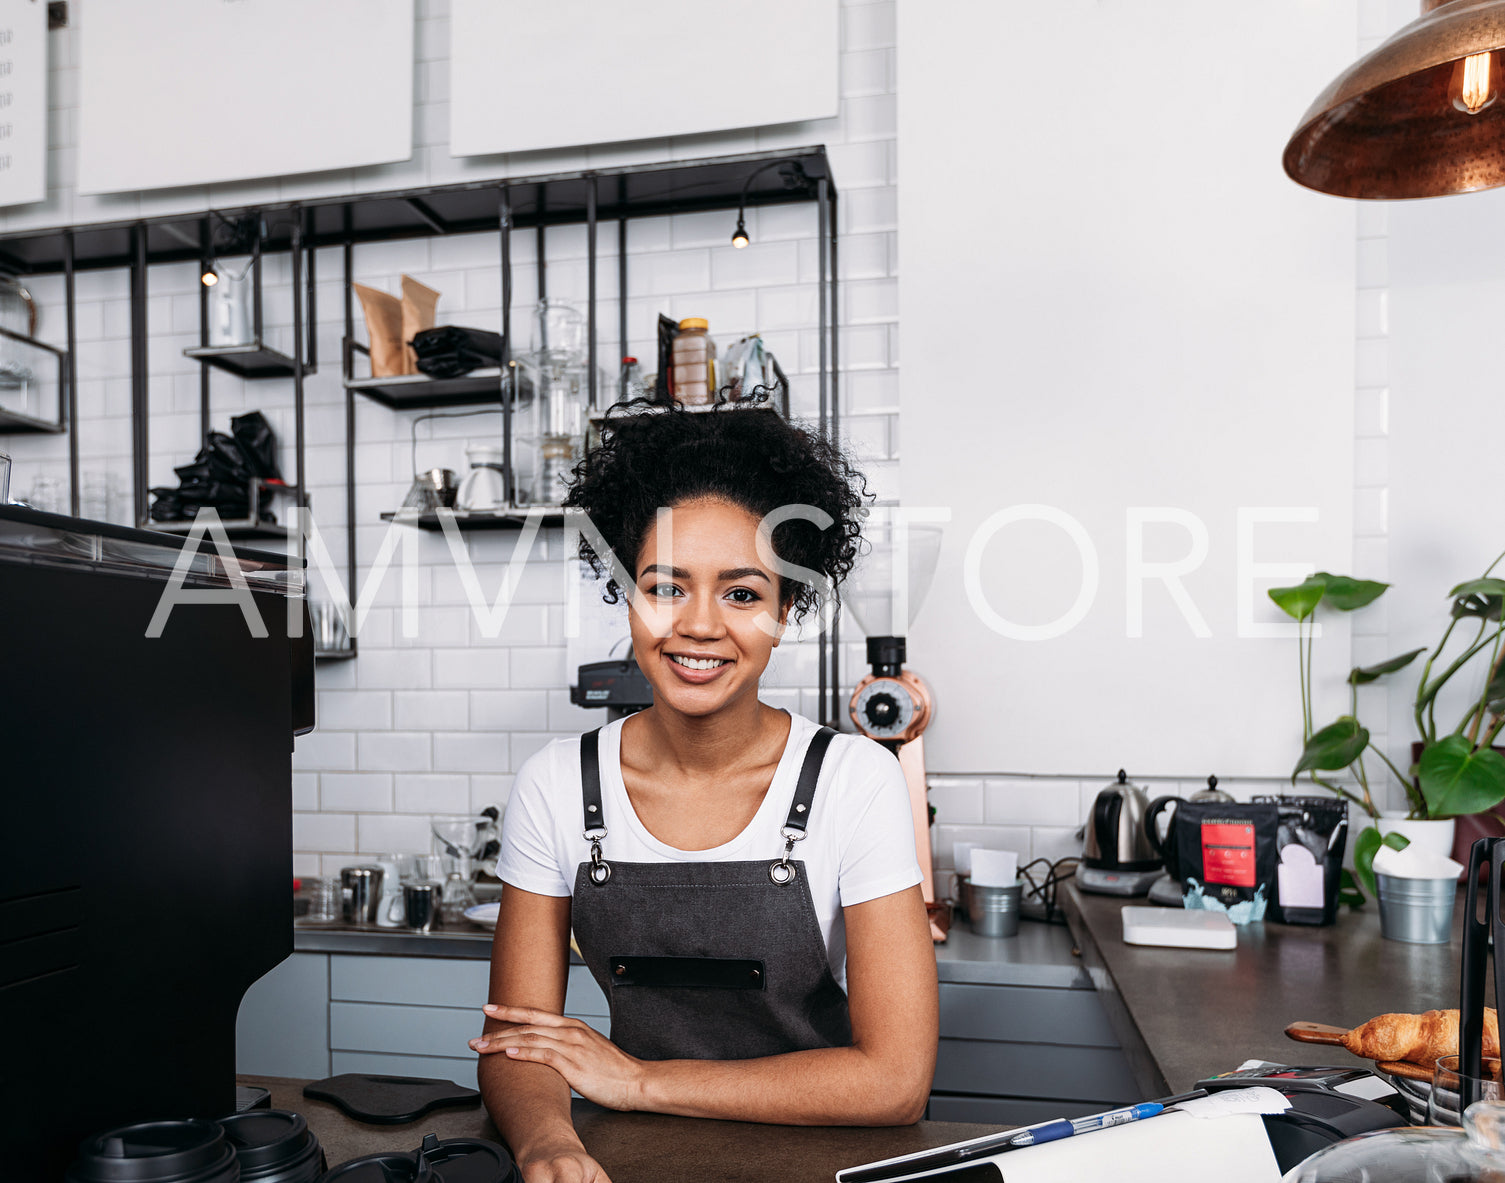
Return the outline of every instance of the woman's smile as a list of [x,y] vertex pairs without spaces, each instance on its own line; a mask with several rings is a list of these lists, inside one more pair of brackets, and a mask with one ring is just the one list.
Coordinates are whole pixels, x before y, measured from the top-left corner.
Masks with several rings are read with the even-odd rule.
[[779,638],[785,606],[780,603],[778,576],[758,557],[758,518],[741,507],[711,498],[675,505],[665,531],[651,530],[638,557],[637,598],[643,609],[631,612],[634,651],[662,709],[701,715],[717,712],[741,699],[756,703],[757,683]]

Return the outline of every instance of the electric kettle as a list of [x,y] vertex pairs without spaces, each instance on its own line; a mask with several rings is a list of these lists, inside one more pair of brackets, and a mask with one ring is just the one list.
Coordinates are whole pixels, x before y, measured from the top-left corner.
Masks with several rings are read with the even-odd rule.
[[1117,895],[1142,895],[1162,868],[1162,861],[1151,846],[1145,833],[1144,819],[1149,803],[1145,790],[1127,781],[1125,770],[1119,770],[1116,783],[1111,784],[1098,794],[1085,827],[1084,853],[1077,874],[1078,886],[1084,890]]

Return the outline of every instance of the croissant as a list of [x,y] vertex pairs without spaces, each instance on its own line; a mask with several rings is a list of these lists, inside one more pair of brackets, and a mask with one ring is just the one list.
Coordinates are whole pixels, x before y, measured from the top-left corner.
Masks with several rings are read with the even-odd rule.
[[[1459,1010],[1430,1010],[1421,1014],[1390,1013],[1379,1015],[1341,1036],[1341,1045],[1357,1056],[1380,1061],[1404,1061],[1432,1067],[1439,1057],[1459,1053]],[[1486,1008],[1484,1014],[1483,1056],[1494,1059],[1501,1056],[1497,1015],[1493,1008]]]

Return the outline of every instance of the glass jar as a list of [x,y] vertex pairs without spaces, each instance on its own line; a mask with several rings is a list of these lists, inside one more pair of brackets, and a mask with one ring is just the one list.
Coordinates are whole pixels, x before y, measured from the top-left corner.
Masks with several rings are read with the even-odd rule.
[[[30,293],[16,281],[8,277],[0,276],[0,328],[21,337],[31,338],[35,336],[37,317],[36,305]],[[34,372],[27,358],[29,347],[7,336],[0,336],[0,388],[17,389],[25,386],[33,380]]]
[[705,405],[713,402],[716,389],[716,347],[708,332],[708,321],[701,318],[686,318],[679,322],[679,332],[674,339],[671,352],[672,366],[672,392],[676,401],[684,405]]
[[540,300],[535,309],[534,316],[532,352],[543,369],[557,372],[580,364],[585,359],[585,343],[587,320],[584,314],[571,302],[552,297]]

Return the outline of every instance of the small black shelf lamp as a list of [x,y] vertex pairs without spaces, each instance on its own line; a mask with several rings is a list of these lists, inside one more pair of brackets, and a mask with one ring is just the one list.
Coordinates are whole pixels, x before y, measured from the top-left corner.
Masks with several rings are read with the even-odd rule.
[[786,190],[805,192],[811,188],[812,182],[798,161],[784,160],[769,162],[751,172],[745,180],[739,202],[737,225],[731,240],[734,247],[738,249],[746,247],[751,242],[745,226],[745,209],[748,190],[753,180],[770,169],[778,168]]

